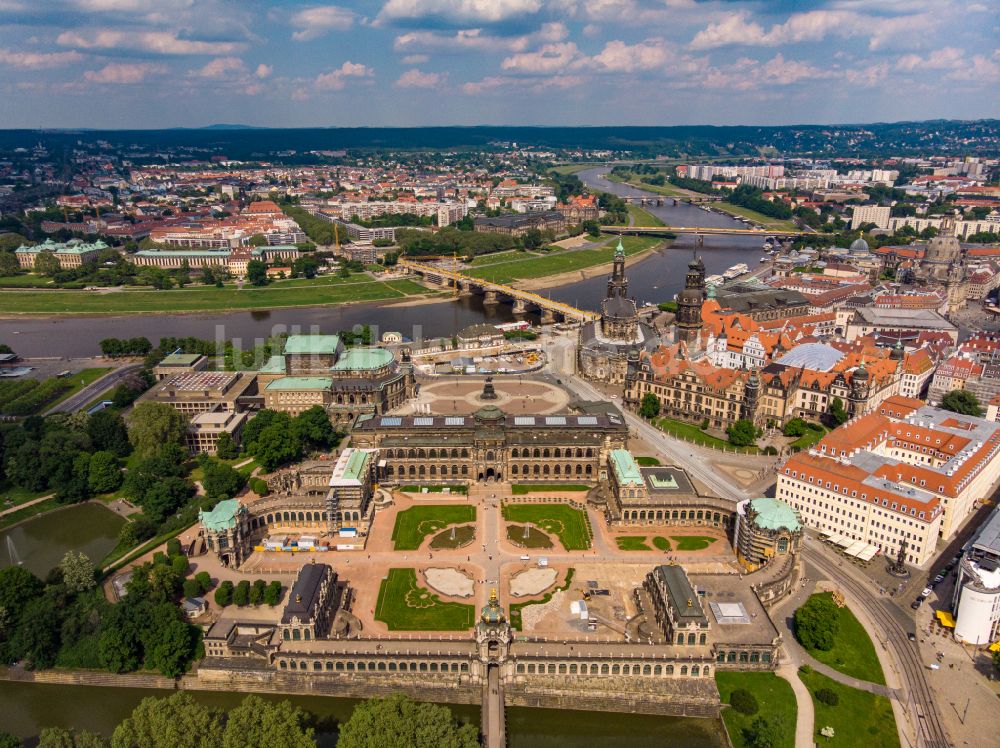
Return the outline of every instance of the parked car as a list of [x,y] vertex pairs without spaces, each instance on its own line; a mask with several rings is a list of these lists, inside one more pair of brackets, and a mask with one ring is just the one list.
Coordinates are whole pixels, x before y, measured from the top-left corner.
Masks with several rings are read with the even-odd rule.
[[908,637],[909,641],[914,642],[916,641],[916,637],[915,633],[911,632],[909,634],[908,632]]
[[926,587],[922,590],[921,595],[921,597],[925,598],[930,595],[932,591],[932,587]]
[[914,600],[910,607],[915,610],[917,610],[920,608],[922,601],[923,603],[923,598],[918,597],[918,598]]

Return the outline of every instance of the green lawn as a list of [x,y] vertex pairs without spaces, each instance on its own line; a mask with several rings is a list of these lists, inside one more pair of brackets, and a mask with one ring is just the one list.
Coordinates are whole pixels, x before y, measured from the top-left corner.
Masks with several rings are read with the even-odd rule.
[[507,537],[514,544],[520,547],[535,549],[551,549],[553,544],[548,535],[544,533],[536,527],[530,524],[519,525],[515,524],[507,524]]
[[632,173],[626,178],[624,178],[609,172],[607,176],[608,181],[626,184],[646,191],[665,196],[676,197],[690,197],[693,193],[668,183],[661,186],[657,185],[652,185],[641,181],[638,175]]
[[712,543],[716,542],[716,538],[705,536],[670,536],[674,539],[677,551],[698,551],[709,547]]
[[558,165],[550,168],[550,171],[565,175],[572,174],[597,166],[601,166],[603,162],[592,162],[588,163],[575,163]]
[[77,291],[34,291],[0,294],[0,313],[71,314],[75,313],[104,314],[211,311],[329,305],[353,302],[389,300],[429,294],[429,290],[407,279],[387,282],[368,280],[333,283],[324,278],[307,286],[285,286],[278,284],[263,288],[244,287],[241,291],[234,288],[197,287],[166,290],[124,290],[108,293]]
[[501,263],[513,262],[533,257],[542,256],[536,253],[530,253],[523,250],[510,250],[486,254],[478,255],[465,267],[479,267]]
[[12,486],[4,482],[0,484],[0,510],[5,510],[13,507],[44,496],[52,492],[48,489],[41,491],[34,492],[18,486]]
[[756,454],[760,451],[756,446],[744,447],[735,447],[724,440],[703,432],[698,426],[668,418],[659,418],[654,424],[663,431],[689,441],[716,449],[723,449],[752,454]]
[[512,628],[519,631],[522,630],[522,619],[521,615],[522,609],[531,605],[544,604],[550,601],[552,597],[556,592],[568,589],[572,581],[574,575],[575,569],[571,567],[567,571],[566,578],[562,585],[548,592],[540,599],[521,602],[514,602],[509,605],[509,620]]
[[653,549],[646,543],[646,536],[616,536],[615,541],[619,550],[628,551],[649,551]]
[[804,435],[796,439],[789,445],[792,449],[803,450],[809,449],[827,434],[827,428],[820,426],[817,429],[809,428]]
[[[873,643],[867,632],[847,606],[838,609],[838,630],[833,648],[828,651],[809,649],[809,653],[817,660],[849,676],[874,683],[885,684],[885,679]],[[817,593],[816,597],[822,595],[832,599],[831,593]]]
[[565,549],[569,551],[590,549],[591,543],[591,532],[584,512],[564,504],[506,504],[503,508],[503,516],[507,521],[532,523],[548,533],[556,535]]
[[637,456],[633,459],[641,466],[659,466],[662,464],[658,458],[649,456]]
[[0,518],[0,529],[7,527],[40,514],[66,505],[60,503],[53,497],[32,505],[23,507]]
[[746,715],[731,708],[722,709],[722,715],[734,748],[750,748],[744,733],[758,716],[763,716],[780,726],[781,738],[772,748],[794,748],[795,731],[797,712],[795,696],[790,684],[772,672],[738,672],[716,671],[716,681],[722,702],[728,705],[732,691],[739,689],[745,689],[754,695],[760,706],[760,711],[754,715]]
[[512,484],[512,495],[525,495],[531,493],[535,493],[549,491],[572,492],[580,492],[589,491],[590,487],[586,485],[580,484],[538,483],[540,484]]
[[470,543],[475,539],[476,528],[472,525],[465,525],[454,528],[454,539],[451,530],[444,530],[438,533],[430,542],[429,547],[436,549],[453,549],[461,547]]
[[629,215],[633,220],[632,225],[639,227],[662,227],[667,225],[662,220],[640,206],[629,203],[627,207]]
[[392,536],[395,550],[417,550],[426,537],[439,531],[450,525],[474,522],[476,518],[476,507],[465,504],[456,505],[436,505],[414,506],[397,514]]
[[655,536],[652,540],[654,547],[661,551],[668,552],[671,550],[671,545],[668,539],[664,537],[660,536]]
[[[800,674],[800,678],[812,694],[815,712],[815,739],[818,745],[848,748],[896,748],[900,745],[893,711],[889,700],[885,697],[845,686],[814,671]],[[815,696],[816,691],[824,688],[833,691],[839,698],[839,704],[832,707],[820,702]],[[826,726],[834,727],[835,736],[829,739],[820,735],[820,730]]]
[[23,275],[7,276],[0,277],[0,288],[28,288],[49,286],[53,284],[52,279],[45,276],[41,276],[32,274],[21,274]]
[[786,231],[797,231],[799,230],[793,220],[777,219],[766,216],[753,210],[724,201],[719,202],[711,203],[712,207],[735,216],[745,218],[767,229]]
[[[483,266],[466,268],[464,272],[468,275],[497,283],[510,283],[518,280],[536,278],[574,271],[609,263],[613,260],[614,247],[609,245],[602,247],[561,252],[545,256],[535,257]],[[638,254],[662,243],[662,239],[651,237],[623,237],[623,247],[627,256]]]
[[442,602],[437,595],[417,585],[415,569],[410,568],[391,568],[381,583],[375,610],[375,619],[385,623],[390,631],[464,631],[472,627],[475,620],[475,609],[473,605],[454,602]]

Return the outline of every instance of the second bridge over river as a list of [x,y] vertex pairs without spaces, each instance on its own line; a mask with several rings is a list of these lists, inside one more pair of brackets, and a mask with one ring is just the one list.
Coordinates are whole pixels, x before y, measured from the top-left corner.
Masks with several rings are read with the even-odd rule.
[[460,294],[483,294],[485,304],[497,304],[507,301],[512,301],[514,313],[539,312],[543,324],[550,324],[562,321],[567,322],[586,322],[596,320],[599,315],[595,312],[580,309],[570,305],[544,297],[539,294],[515,288],[508,285],[488,281],[434,265],[401,258],[397,266],[413,274],[420,275],[426,282],[453,289]]

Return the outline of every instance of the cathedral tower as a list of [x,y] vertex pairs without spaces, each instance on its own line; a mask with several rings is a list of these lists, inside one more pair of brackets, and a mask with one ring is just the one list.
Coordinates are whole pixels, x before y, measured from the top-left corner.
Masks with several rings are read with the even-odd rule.
[[705,267],[700,257],[695,257],[689,262],[684,288],[677,297],[677,310],[675,322],[677,342],[685,342],[690,347],[697,345],[703,323],[701,313],[702,305],[706,297],[705,274]]

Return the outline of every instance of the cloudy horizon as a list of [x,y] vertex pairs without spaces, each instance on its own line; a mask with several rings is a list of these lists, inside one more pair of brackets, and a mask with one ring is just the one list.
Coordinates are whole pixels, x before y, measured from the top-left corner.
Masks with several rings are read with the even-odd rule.
[[995,0],[967,3],[952,0],[589,0],[385,0],[337,4],[215,0],[0,0],[0,87],[5,98],[0,127],[109,128],[199,127],[219,122],[272,127],[487,125],[766,125],[1000,117],[1000,11]]

